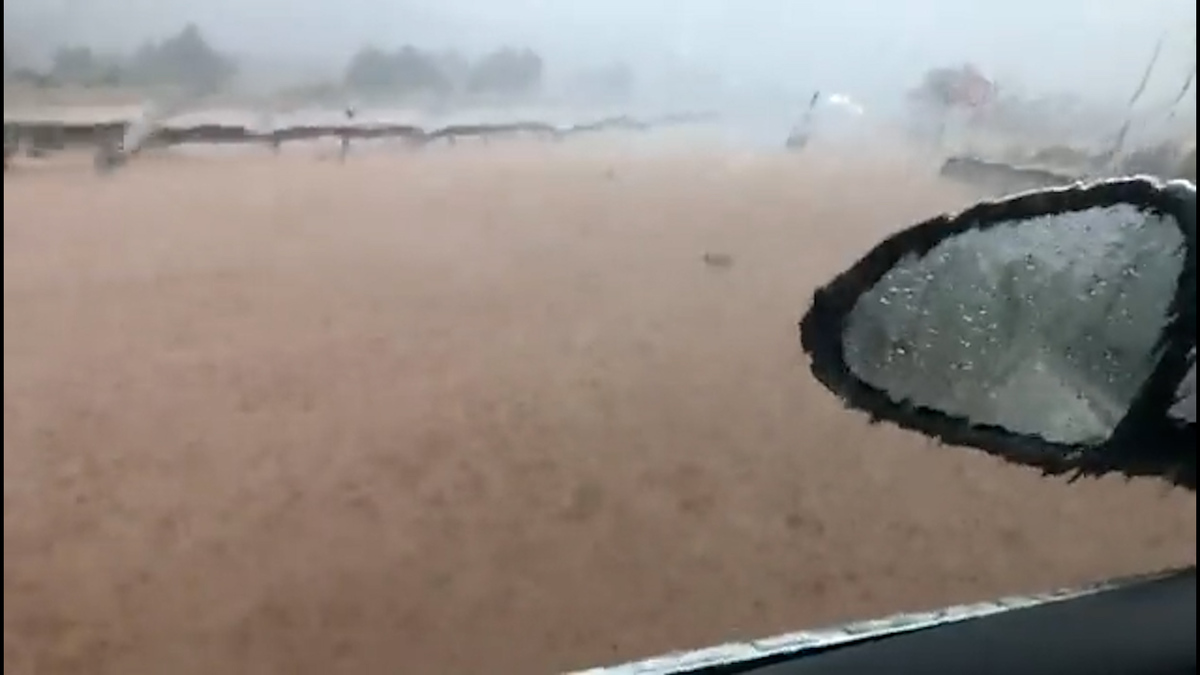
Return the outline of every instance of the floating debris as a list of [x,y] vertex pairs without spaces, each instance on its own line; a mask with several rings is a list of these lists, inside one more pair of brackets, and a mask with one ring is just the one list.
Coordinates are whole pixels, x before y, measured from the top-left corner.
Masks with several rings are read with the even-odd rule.
[[724,253],[719,253],[707,252],[703,254],[702,259],[706,266],[719,269],[726,269],[731,267],[734,261],[732,255]]

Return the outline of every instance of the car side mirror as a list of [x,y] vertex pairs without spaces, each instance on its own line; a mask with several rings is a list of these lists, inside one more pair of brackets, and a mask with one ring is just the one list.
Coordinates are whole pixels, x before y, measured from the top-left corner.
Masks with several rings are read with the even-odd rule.
[[940,216],[908,228],[884,240],[849,269],[818,290],[799,327],[814,377],[852,408],[951,444],[977,448],[1055,475],[1152,475],[1195,490],[1196,195],[1193,183],[1136,177],[1034,191],[975,205],[957,214]]

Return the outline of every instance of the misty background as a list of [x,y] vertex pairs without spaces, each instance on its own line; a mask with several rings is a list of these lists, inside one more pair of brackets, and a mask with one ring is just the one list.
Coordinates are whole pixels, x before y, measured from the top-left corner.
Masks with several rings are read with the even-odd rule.
[[[1031,95],[1070,94],[1100,106],[1125,107],[1159,39],[1166,36],[1157,69],[1142,98],[1151,105],[1173,99],[1195,61],[1195,4],[1181,0],[847,0],[834,3],[779,0],[209,0],[6,0],[4,7],[6,71],[9,60],[43,64],[60,47],[79,44],[103,52],[131,52],[143,43],[175,34],[187,23],[194,23],[213,47],[237,60],[237,85],[244,90],[267,89],[343,79],[348,61],[367,45],[391,51],[407,44],[433,53],[454,51],[474,60],[505,46],[534,50],[543,62],[547,89],[583,70],[620,62],[636,77],[635,98],[643,102],[667,101],[730,108],[786,108],[794,112],[815,90],[846,93],[872,111],[895,110],[928,69],[971,62],[1008,90]],[[1194,89],[1181,107],[1195,111]]]

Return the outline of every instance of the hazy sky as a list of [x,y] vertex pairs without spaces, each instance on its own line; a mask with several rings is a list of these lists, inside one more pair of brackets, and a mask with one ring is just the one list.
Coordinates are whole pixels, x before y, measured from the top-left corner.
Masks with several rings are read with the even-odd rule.
[[868,100],[904,89],[927,67],[971,60],[993,75],[1034,90],[1067,89],[1095,97],[1116,98],[1129,96],[1159,35],[1170,32],[1159,75],[1149,94],[1164,99],[1176,90],[1194,57],[1195,4],[1184,0],[842,0],[818,3],[800,0],[202,0],[5,0],[6,43],[53,44],[69,39],[115,48],[171,31],[187,20],[195,20],[220,47],[256,58],[337,64],[366,41],[388,46],[410,43],[429,48],[453,47],[477,53],[505,43],[528,44],[542,51],[551,67],[570,68],[620,57],[647,71],[683,66],[707,70],[731,82],[799,90],[817,88],[848,91]]

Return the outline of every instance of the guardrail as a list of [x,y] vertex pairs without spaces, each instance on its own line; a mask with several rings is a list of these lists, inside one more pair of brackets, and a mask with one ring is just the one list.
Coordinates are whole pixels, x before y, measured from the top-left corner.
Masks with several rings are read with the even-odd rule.
[[281,127],[259,128],[245,125],[212,123],[185,125],[172,124],[170,120],[146,124],[145,131],[136,128],[137,121],[110,121],[89,123],[36,120],[5,120],[5,168],[23,149],[26,155],[38,156],[73,147],[88,147],[96,149],[97,168],[113,168],[143,150],[189,144],[257,145],[279,150],[284,143],[332,138],[340,140],[345,153],[352,141],[392,139],[401,140],[414,147],[441,141],[451,144],[462,138],[490,138],[524,136],[556,141],[579,135],[610,131],[641,132],[659,128],[703,122],[714,118],[713,114],[687,113],[640,119],[625,115],[612,116],[578,124],[557,125],[539,121],[524,121],[493,123],[450,124],[430,129],[411,124],[356,122],[352,121],[342,124],[304,124]]

